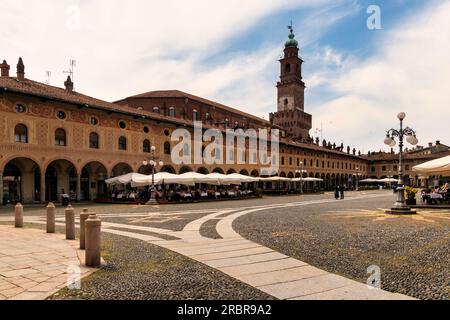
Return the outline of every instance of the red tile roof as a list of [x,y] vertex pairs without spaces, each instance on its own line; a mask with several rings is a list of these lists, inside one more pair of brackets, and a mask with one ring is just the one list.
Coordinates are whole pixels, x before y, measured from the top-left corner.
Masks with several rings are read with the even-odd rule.
[[[81,105],[87,107],[93,107],[107,111],[125,113],[134,116],[138,116],[159,121],[168,122],[186,126],[193,126],[191,121],[170,117],[166,117],[156,113],[138,109],[118,104],[121,100],[113,103],[94,98],[74,91],[70,92],[62,88],[49,85],[27,79],[19,81],[14,77],[0,77],[0,89],[13,92],[30,95],[72,104]],[[224,105],[209,100],[176,90],[169,91],[154,91],[130,97],[135,98],[158,97],[162,98],[166,97],[187,98],[217,107],[227,109],[231,112],[237,113],[249,118],[255,119],[269,125],[271,123],[263,119]],[[306,149],[332,153],[350,156],[354,155],[341,152],[336,150],[332,150],[313,144],[296,143],[282,138],[279,144],[284,144],[299,147]],[[216,128],[216,127],[204,124],[204,128]]]
[[52,86],[27,79],[23,81],[19,81],[14,77],[0,77],[0,87],[12,91],[27,94],[35,95],[77,104],[97,106],[107,109],[115,110],[118,106],[114,104],[91,97],[82,94],[74,91],[70,92],[62,88]]
[[187,98],[196,101],[228,111],[232,113],[238,114],[246,118],[255,120],[260,122],[266,125],[272,126],[269,121],[245,112],[239,110],[232,107],[227,106],[220,103],[197,96],[182,91],[176,90],[160,90],[156,91],[152,91],[136,95],[117,101],[118,102],[125,100],[129,98]]
[[112,112],[124,113],[135,116],[144,116],[152,119],[171,122],[186,125],[190,122],[181,119],[171,118],[169,119],[158,114],[121,105],[94,98],[74,91],[70,92],[62,88],[52,86],[31,80],[27,79],[23,81],[19,81],[14,77],[0,77],[0,88],[8,91],[31,95],[48,99],[89,107],[93,107]]

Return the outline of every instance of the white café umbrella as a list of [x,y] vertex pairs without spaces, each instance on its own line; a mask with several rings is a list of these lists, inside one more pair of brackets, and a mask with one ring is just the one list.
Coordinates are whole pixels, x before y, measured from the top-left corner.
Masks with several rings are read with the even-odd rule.
[[142,174],[136,173],[129,173],[127,174],[115,177],[105,180],[105,182],[109,185],[128,184],[133,183],[131,182],[137,181],[141,179],[143,179],[148,176]]
[[[180,178],[180,175],[178,175],[166,172],[160,172],[155,174],[154,175],[154,181],[155,185],[168,184],[194,185],[195,183],[192,179],[184,178]],[[152,175],[147,175],[136,179],[131,183],[133,187],[137,187],[146,186],[152,185]]]
[[211,173],[207,175],[205,175],[209,178],[216,179],[220,185],[231,185],[236,184],[234,185],[239,185],[241,184],[241,180],[237,178],[233,177],[230,177],[227,175],[219,173]]
[[392,178],[386,178],[378,180],[378,182],[385,183],[389,183],[398,182],[398,179]]
[[195,172],[187,172],[178,176],[178,178],[182,180],[191,181],[195,184],[196,183],[200,184],[203,183],[207,184],[218,185],[220,184],[217,178],[213,177],[208,177],[207,175]]
[[309,177],[305,178],[304,177],[302,181],[307,182],[323,182],[323,179],[319,178]]
[[235,173],[227,175],[227,177],[235,179],[239,179],[241,182],[242,183],[248,183],[260,181],[258,180],[260,179],[249,176],[243,175],[238,173]]
[[311,177],[302,178],[298,177],[300,178],[294,178],[290,180],[293,182],[322,182],[323,180],[323,179]]
[[277,176],[272,176],[274,177],[260,178],[259,179],[260,181],[271,182],[287,182],[292,180],[289,178]]
[[413,167],[413,171],[415,171],[419,173],[419,174],[428,175],[437,175],[450,176],[450,155],[445,157],[426,162],[419,165]]

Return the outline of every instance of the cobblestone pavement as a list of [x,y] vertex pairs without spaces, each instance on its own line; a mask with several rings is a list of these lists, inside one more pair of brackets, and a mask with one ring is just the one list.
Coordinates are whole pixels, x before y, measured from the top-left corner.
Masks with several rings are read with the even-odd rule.
[[367,199],[363,202],[357,201],[345,203],[340,202],[330,203],[325,207],[311,206],[306,210],[295,210],[276,209],[253,213],[241,217],[234,221],[233,226],[237,232],[246,238],[332,273],[341,275],[364,283],[369,275],[367,271],[368,267],[374,265],[381,269],[381,287],[387,291],[400,293],[420,299],[450,299],[450,210],[420,210],[418,215],[406,216],[394,216],[385,214],[381,209],[389,207],[391,198],[384,198]]
[[25,228],[15,228],[10,225],[0,225],[0,300],[28,300],[43,299],[58,290],[68,285],[68,279],[78,280],[74,272],[79,270],[81,278],[98,269],[84,267],[82,263],[84,255],[77,249],[78,241],[65,241],[62,235],[56,234],[47,234],[40,230]]
[[[316,207],[325,208],[337,202],[327,194],[322,196],[282,197],[265,198],[256,200],[224,202],[216,203],[188,204],[153,207],[138,206],[125,210],[112,206],[104,207],[96,206],[92,209],[100,214],[103,221],[103,232],[137,239],[176,252],[211,267],[271,296],[282,299],[407,299],[407,296],[369,288],[364,284],[314,267],[302,261],[242,237],[231,227],[238,217],[278,211],[280,215],[311,210]],[[349,193],[346,200],[340,201],[341,205],[363,204],[371,199],[392,200],[392,194],[364,192],[365,193]],[[167,224],[170,220],[183,221],[182,231],[178,228],[170,228]],[[27,218],[38,223],[45,223],[37,211]],[[210,229],[216,224],[216,233],[205,229]],[[253,220],[249,222],[250,227],[260,219]],[[209,238],[201,235],[206,233],[213,235]],[[166,228],[156,226],[160,221]],[[59,223],[63,222],[62,218],[58,217]],[[208,221],[219,219],[213,223]]]

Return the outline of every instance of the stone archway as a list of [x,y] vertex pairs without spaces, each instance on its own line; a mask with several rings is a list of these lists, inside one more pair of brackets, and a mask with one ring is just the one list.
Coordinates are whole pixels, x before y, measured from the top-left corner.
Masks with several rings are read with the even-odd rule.
[[77,196],[79,192],[80,183],[75,165],[71,161],[64,159],[57,159],[49,163],[45,172],[45,200],[48,202],[59,202],[61,199],[61,194],[68,194],[71,200],[77,200]]
[[169,173],[176,174],[176,173],[175,169],[171,166],[170,165],[166,165],[162,167],[160,171],[161,172],[165,172]]
[[147,165],[147,166],[142,165],[142,166],[139,167],[138,172],[138,173],[146,175],[148,175],[152,174],[152,172],[151,167]]
[[208,169],[204,167],[200,167],[197,171],[197,173],[204,174],[209,174],[209,173]]
[[111,170],[111,172],[110,177],[114,177],[119,176],[133,172],[133,170],[131,166],[129,164],[125,163],[117,163]]
[[213,171],[213,173],[219,173],[224,174],[224,173],[223,169],[217,167],[217,169],[216,167]]
[[250,175],[253,177],[259,177],[259,171],[255,169],[253,170],[252,170]]
[[247,170],[244,169],[239,172],[241,175],[249,176],[249,174]]
[[188,173],[186,172],[191,172],[193,171],[192,168],[191,168],[187,166],[184,166],[180,168],[179,173],[179,174]]
[[229,169],[227,172],[227,174],[233,174],[237,172],[233,169]]
[[93,161],[86,164],[82,169],[81,177],[80,196],[80,201],[87,200],[93,200],[99,198],[105,198],[107,194],[107,187],[105,181],[107,178],[107,171],[106,166],[101,163],[97,161]]
[[330,190],[331,182],[331,177],[329,173],[326,175],[325,182],[325,188],[326,190]]
[[40,202],[42,199],[41,195],[42,185],[41,171],[39,165],[32,159],[25,157],[17,157],[8,161],[3,169],[3,172],[0,171],[0,204],[15,203],[19,202],[24,203],[29,203]]

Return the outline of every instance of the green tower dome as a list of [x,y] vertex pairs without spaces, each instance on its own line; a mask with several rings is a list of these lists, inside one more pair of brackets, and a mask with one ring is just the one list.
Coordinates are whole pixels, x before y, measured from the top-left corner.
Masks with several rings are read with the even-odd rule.
[[290,28],[290,32],[288,36],[289,40],[285,43],[285,47],[298,47],[298,42],[299,41],[295,40],[295,35],[292,28]]

